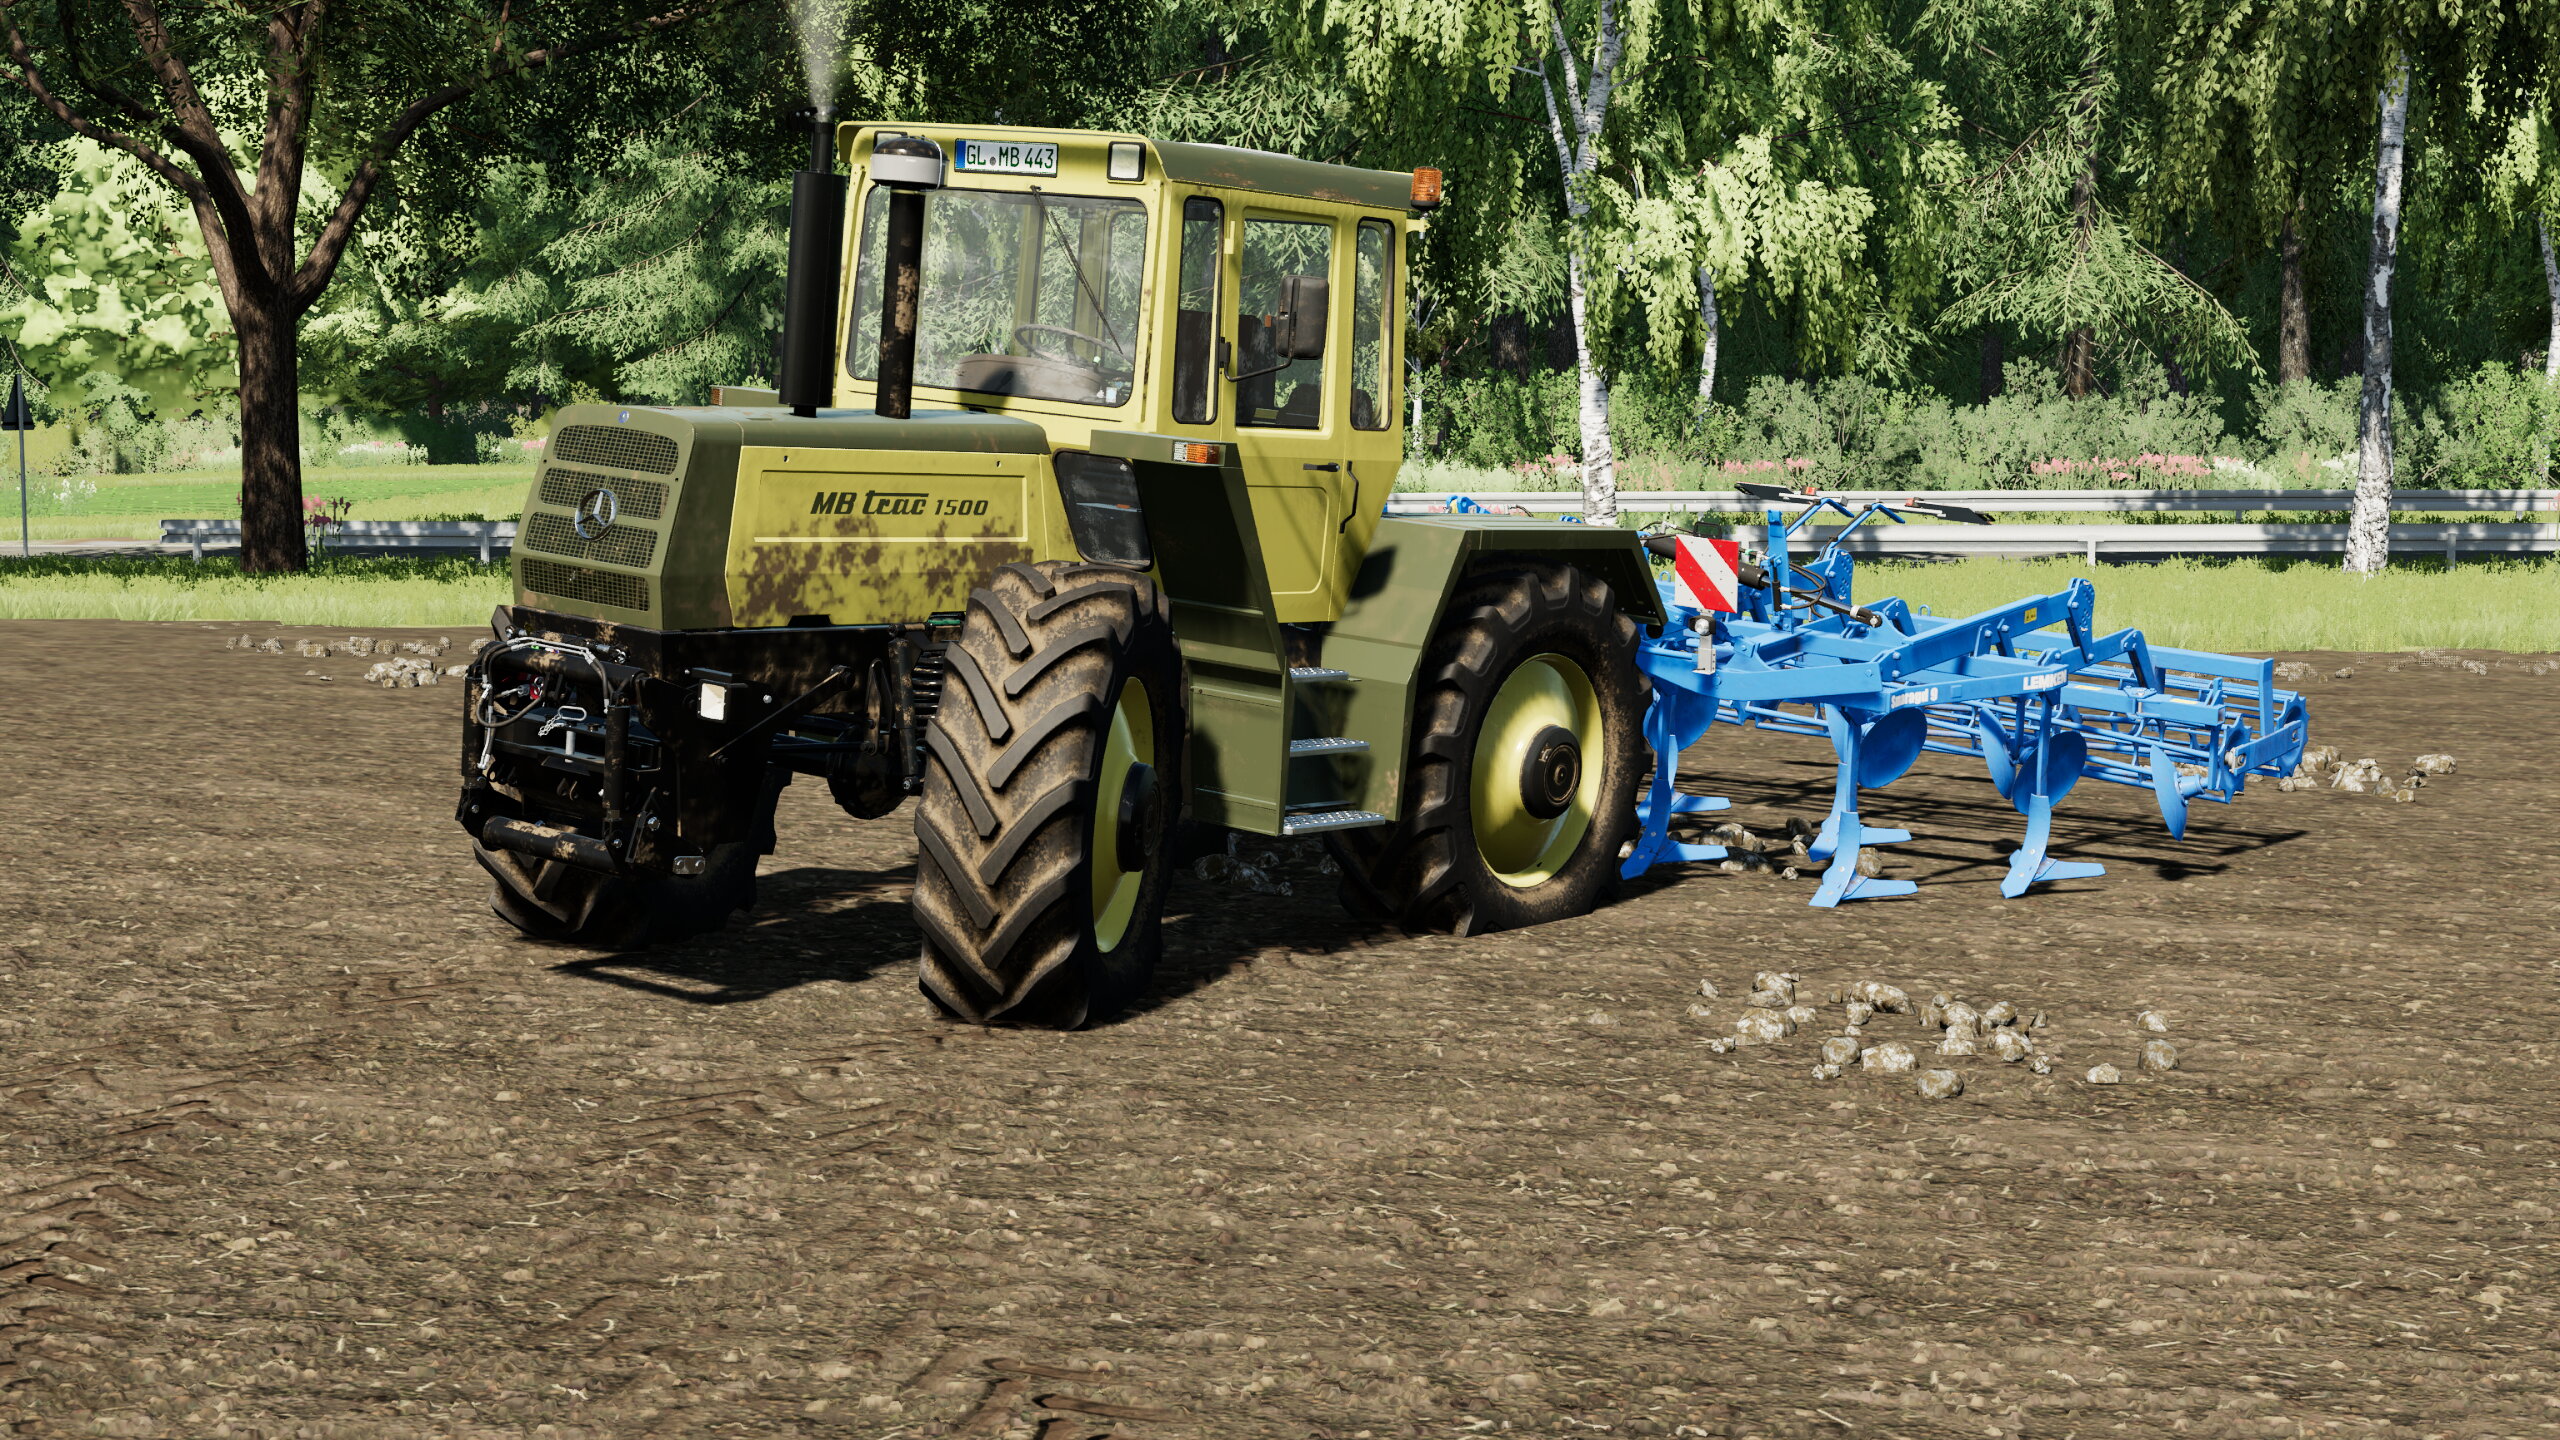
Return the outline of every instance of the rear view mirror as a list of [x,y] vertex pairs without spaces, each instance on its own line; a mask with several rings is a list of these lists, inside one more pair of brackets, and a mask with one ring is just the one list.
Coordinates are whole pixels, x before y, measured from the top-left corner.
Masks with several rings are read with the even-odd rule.
[[1319,276],[1297,275],[1283,278],[1279,313],[1274,317],[1272,338],[1275,357],[1284,360],[1321,358],[1325,352],[1329,281]]

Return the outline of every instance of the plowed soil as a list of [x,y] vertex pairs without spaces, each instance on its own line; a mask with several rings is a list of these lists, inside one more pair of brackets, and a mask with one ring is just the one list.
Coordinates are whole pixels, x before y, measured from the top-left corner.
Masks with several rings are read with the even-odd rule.
[[[1867,811],[1920,837],[1891,853],[1918,898],[1813,911],[1810,880],[1663,870],[1585,920],[1475,940],[1401,937],[1347,920],[1309,850],[1282,859],[1291,897],[1189,879],[1176,888],[1168,969],[1142,1011],[1090,1034],[980,1032],[935,1021],[914,989],[907,820],[853,823],[807,783],[788,792],[760,909],[708,940],[621,957],[530,946],[493,918],[452,819],[459,687],[387,691],[354,683],[366,663],[226,651],[239,627],[0,623],[0,855],[0,1432],[50,1436],[559,1436],[1392,1437],[1480,1433],[1747,1436],[2520,1436],[2559,1430],[2555,878],[2560,880],[2559,678],[2373,656],[2306,657],[2355,678],[2310,684],[2316,738],[2399,771],[2422,750],[2461,760],[2414,802],[2260,789],[2170,841],[2140,794],[2087,785],[2066,803],[2056,848],[2110,872],[2003,903],[1995,883],[2021,822],[1967,766],[1933,757]],[[1809,995],[1866,978],[2042,1012],[2055,1075],[1969,1058],[1961,1097],[1925,1102],[1909,1077],[1812,1078],[1822,1026],[1725,1055],[1687,1009],[1704,977],[1733,998],[1759,967],[1799,970]],[[1820,811],[1830,766],[1802,742],[1719,730],[1688,764],[1756,828]],[[2181,1068],[2138,1073],[2143,1009],[2167,1013]],[[1878,1017],[1867,1038],[1925,1039],[1908,1015]]]

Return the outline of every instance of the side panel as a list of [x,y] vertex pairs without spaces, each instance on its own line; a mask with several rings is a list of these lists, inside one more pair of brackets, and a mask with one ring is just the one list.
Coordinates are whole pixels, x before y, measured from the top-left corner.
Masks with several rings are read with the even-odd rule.
[[785,625],[817,615],[836,625],[905,622],[964,608],[969,591],[1002,563],[1073,554],[1044,456],[920,451],[865,451],[749,446],[742,448],[725,571],[732,623],[744,627]]
[[1430,517],[1382,520],[1353,583],[1341,618],[1328,630],[1322,663],[1351,673],[1337,734],[1367,740],[1375,758],[1358,805],[1381,814],[1400,814],[1402,770],[1424,649],[1437,629],[1459,577],[1470,568],[1506,556],[1577,563],[1609,584],[1621,610],[1642,625],[1664,620],[1639,536],[1633,531],[1505,517]]
[[1239,465],[1197,466],[1159,461],[1172,442],[1160,437],[1119,432],[1096,435],[1096,450],[1132,458],[1161,582],[1171,603],[1177,637],[1188,671],[1191,726],[1187,764],[1191,818],[1255,833],[1278,834],[1285,802],[1288,676],[1244,473]]

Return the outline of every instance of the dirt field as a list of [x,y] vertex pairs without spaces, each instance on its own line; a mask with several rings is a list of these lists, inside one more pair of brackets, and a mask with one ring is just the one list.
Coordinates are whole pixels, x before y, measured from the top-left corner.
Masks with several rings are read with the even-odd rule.
[[[1937,759],[1870,805],[1869,821],[1914,829],[1891,870],[1923,881],[1917,899],[1809,910],[1810,883],[1699,870],[1572,924],[1464,942],[1369,932],[1346,920],[1308,855],[1287,860],[1293,897],[1189,880],[1176,889],[1170,968],[1145,1011],[1095,1034],[977,1033],[932,1021],[913,986],[906,818],[856,825],[805,782],[788,793],[759,912],[707,942],[625,958],[531,948],[494,921],[452,820],[459,688],[386,691],[352,683],[367,662],[226,651],[239,628],[19,621],[0,626],[10,725],[0,743],[0,1097],[0,1432],[49,1436],[546,1436],[1405,1437],[1479,1433],[1746,1436],[2518,1436],[2560,1431],[2554,880],[2560,877],[2559,677],[2322,655],[2355,678],[2310,684],[2316,739],[2400,768],[2423,750],[2462,762],[2409,806],[2339,793],[2254,793],[2170,842],[2140,795],[2088,785],[2067,802],[2056,848],[2111,872],[2003,904],[1995,884],[2020,822],[1976,775]],[[1759,967],[1798,969],[1810,996],[1865,978],[2043,1012],[2055,1075],[1969,1058],[1961,1098],[1922,1101],[1909,1077],[1812,1078],[1822,1027],[1725,1055],[1688,1010],[1704,977],[1734,998]],[[1757,827],[1818,812],[1830,769],[1800,744],[1718,730],[1691,766]],[[2183,1068],[2136,1074],[2142,1009],[2165,1011]],[[1877,1017],[1868,1038],[1923,1039],[1909,1015]],[[2128,1072],[2114,1088],[2079,1079],[2102,1060]]]

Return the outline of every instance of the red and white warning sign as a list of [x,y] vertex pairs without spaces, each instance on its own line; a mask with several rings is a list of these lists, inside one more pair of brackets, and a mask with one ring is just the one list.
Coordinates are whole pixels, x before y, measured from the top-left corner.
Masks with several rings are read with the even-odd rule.
[[1684,604],[1706,611],[1733,612],[1738,609],[1737,594],[1741,544],[1733,540],[1680,536],[1675,564],[1677,600]]

